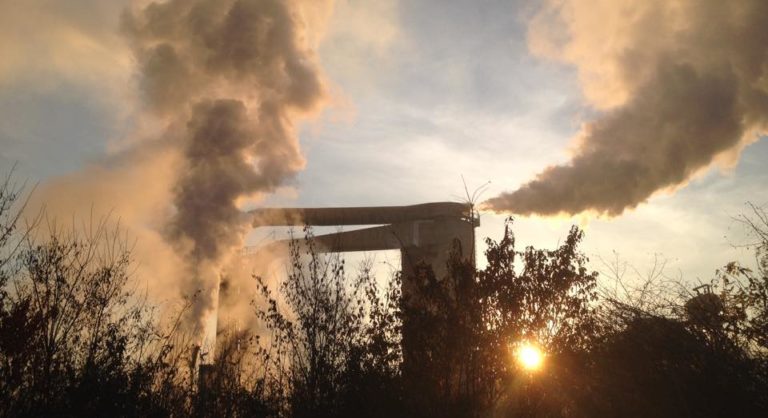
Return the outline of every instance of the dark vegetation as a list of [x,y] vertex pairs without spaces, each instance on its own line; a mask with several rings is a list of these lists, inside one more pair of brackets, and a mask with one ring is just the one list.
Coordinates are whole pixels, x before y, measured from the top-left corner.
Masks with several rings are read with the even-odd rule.
[[[451,259],[448,277],[435,277],[430,266],[421,266],[414,277],[395,276],[385,284],[374,278],[366,266],[349,275],[342,259],[317,254],[309,229],[303,245],[292,245],[288,277],[275,289],[257,277],[260,291],[254,297],[253,313],[265,331],[257,335],[226,329],[219,337],[214,365],[199,367],[197,350],[179,326],[186,306],[161,322],[131,279],[131,250],[120,230],[103,222],[76,228],[61,228],[43,216],[34,225],[20,225],[21,190],[7,180],[0,190],[0,416],[104,416],[405,417],[768,417],[768,218],[760,207],[742,220],[754,234],[758,269],[751,270],[733,262],[715,274],[709,289],[698,289],[702,296],[665,290],[664,297],[646,291],[654,283],[646,283],[641,296],[619,297],[598,287],[598,274],[588,269],[588,260],[578,249],[584,233],[574,226],[561,245],[554,250],[516,249],[511,220],[500,242],[488,241],[487,266],[477,270],[457,248]],[[511,355],[516,342],[536,341],[547,351],[546,366],[534,373],[521,370]],[[413,281],[414,294],[400,294],[403,280]]]

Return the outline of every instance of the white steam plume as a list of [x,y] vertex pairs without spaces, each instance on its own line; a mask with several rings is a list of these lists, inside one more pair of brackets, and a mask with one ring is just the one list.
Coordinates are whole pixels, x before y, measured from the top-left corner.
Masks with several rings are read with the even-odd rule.
[[586,100],[602,113],[597,119],[586,124],[576,139],[574,155],[569,163],[546,168],[533,180],[513,192],[504,193],[485,202],[487,208],[499,212],[548,215],[593,212],[614,216],[645,201],[656,192],[683,186],[692,176],[716,162],[735,163],[742,149],[765,133],[768,120],[768,20],[768,2],[761,0],[724,1],[715,0],[551,0],[530,25],[529,44],[534,53],[577,66]]
[[247,225],[237,204],[239,199],[269,192],[293,177],[304,165],[294,125],[296,119],[314,112],[323,104],[325,88],[311,49],[303,2],[279,0],[170,0],[133,8],[124,15],[123,23],[140,69],[140,81],[147,111],[151,117],[167,121],[176,132],[180,159],[172,188],[172,199],[175,210],[166,224],[165,235],[187,266],[187,279],[181,281],[181,293],[201,292],[193,311],[193,325],[202,330],[211,319],[206,317],[216,308],[216,289],[223,267],[241,246]]

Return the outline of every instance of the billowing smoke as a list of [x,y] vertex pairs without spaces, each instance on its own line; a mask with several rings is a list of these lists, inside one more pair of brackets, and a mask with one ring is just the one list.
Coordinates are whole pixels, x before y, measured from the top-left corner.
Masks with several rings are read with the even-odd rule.
[[241,246],[247,225],[238,204],[241,199],[272,191],[292,178],[304,165],[294,125],[296,118],[314,112],[323,102],[325,89],[309,44],[305,4],[297,0],[170,0],[132,9],[124,15],[124,28],[130,39],[140,71],[140,81],[147,111],[154,118],[166,121],[174,130],[181,160],[172,187],[173,212],[165,227],[166,238],[186,262],[189,271],[180,291],[185,294],[200,292],[193,309],[195,326],[202,330],[211,319],[206,316],[216,308],[216,289],[223,268]]
[[574,152],[570,163],[546,168],[533,180],[511,193],[504,193],[484,203],[487,208],[500,212],[549,215],[561,213],[573,214],[585,211],[616,215],[645,201],[656,192],[682,186],[693,176],[715,162],[734,164],[742,149],[765,132],[768,119],[768,19],[768,2],[764,0],[723,1],[719,0],[552,0],[534,19],[529,29],[529,44],[534,53],[577,66],[584,96],[601,115],[585,125],[575,141]]

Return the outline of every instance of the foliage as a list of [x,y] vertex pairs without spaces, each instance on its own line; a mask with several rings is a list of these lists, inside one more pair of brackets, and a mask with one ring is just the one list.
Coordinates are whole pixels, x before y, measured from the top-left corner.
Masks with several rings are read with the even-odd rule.
[[0,416],[104,416],[167,415],[189,411],[185,397],[179,395],[179,351],[173,348],[171,333],[165,335],[152,320],[152,312],[132,290],[130,275],[131,254],[118,226],[111,230],[106,220],[76,229],[64,229],[49,221],[44,229],[35,223],[17,232],[21,208],[17,203],[21,189],[13,189],[7,181],[0,191],[0,220],[3,233],[0,243],[0,265],[3,269],[0,297]]
[[[584,233],[574,226],[555,250],[517,249],[509,220],[500,241],[487,240],[486,268],[476,269],[473,254],[463,254],[456,244],[449,260],[446,277],[436,277],[430,265],[420,264],[411,278],[397,274],[384,284],[372,275],[370,263],[350,275],[339,255],[324,255],[307,227],[303,239],[291,243],[288,276],[275,286],[260,277],[253,305],[259,328],[248,330],[221,329],[212,364],[199,365],[199,348],[179,327],[191,303],[188,299],[177,314],[161,323],[154,308],[146,305],[131,277],[131,249],[120,229],[103,220],[80,228],[61,228],[53,220],[19,229],[21,189],[9,180],[0,186],[0,416],[113,416],[298,417],[467,417],[490,416],[530,417],[765,416],[768,405],[768,218],[759,206],[741,220],[753,233],[757,268],[751,269],[734,262],[721,269],[699,296],[678,280],[658,291],[653,280],[621,299],[597,292],[598,277],[579,248]],[[546,351],[545,366],[535,373],[520,369],[512,357],[514,347],[524,341],[535,342]],[[650,278],[662,276],[656,268]]]
[[746,245],[754,249],[756,269],[749,269],[736,262],[729,263],[724,269],[718,272],[724,298],[729,302],[730,310],[726,312],[727,316],[726,326],[733,337],[741,337],[741,345],[745,348],[763,356],[768,356],[768,213],[765,207],[760,207],[749,203],[750,213],[741,215],[738,219],[746,228],[753,240]]
[[395,279],[382,295],[369,267],[363,267],[355,279],[349,280],[346,274],[344,261],[337,255],[327,257],[320,253],[309,228],[305,228],[304,242],[294,240],[291,245],[291,269],[287,278],[279,285],[280,294],[276,296],[262,278],[257,277],[263,304],[256,304],[256,313],[270,333],[270,354],[265,365],[267,376],[282,393],[279,408],[282,415],[298,417],[334,417],[347,415],[390,416],[389,402],[362,402],[366,399],[381,399],[380,393],[394,393],[388,385],[397,378],[399,361],[399,320],[397,306],[399,302],[399,285]]
[[[526,341],[537,342],[553,357],[568,351],[588,349],[591,337],[598,334],[598,323],[594,304],[597,274],[586,269],[587,258],[577,250],[584,233],[573,227],[565,241],[557,250],[539,250],[529,247],[522,251],[516,250],[509,219],[501,242],[487,241],[487,268],[477,271],[469,258],[465,258],[455,249],[449,265],[449,276],[439,281],[428,266],[422,266],[414,279],[417,290],[405,304],[406,325],[404,336],[408,340],[404,369],[411,384],[428,392],[422,394],[415,406],[423,415],[437,407],[440,416],[479,416],[505,400],[510,395],[506,388],[523,374],[510,359],[514,345]],[[515,266],[518,259],[523,266]]]
[[[603,340],[596,348],[589,361],[582,361],[576,372],[585,377],[585,389],[577,392],[579,410],[573,416],[622,416],[637,417],[654,416],[667,417],[686,416],[709,417],[734,416],[764,416],[768,411],[768,361],[766,315],[768,304],[768,280],[764,263],[768,246],[768,222],[763,209],[750,205],[752,212],[739,218],[756,239],[749,244],[755,249],[757,269],[753,270],[733,261],[717,272],[711,282],[692,290],[679,280],[663,282],[649,280],[641,284],[642,291],[633,295],[644,300],[604,298],[601,321],[604,325]],[[653,278],[664,275],[657,271]]]

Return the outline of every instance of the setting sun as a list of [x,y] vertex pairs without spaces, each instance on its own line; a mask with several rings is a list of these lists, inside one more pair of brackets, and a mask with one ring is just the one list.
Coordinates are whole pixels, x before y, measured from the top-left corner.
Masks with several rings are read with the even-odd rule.
[[530,343],[524,343],[517,348],[516,355],[517,360],[524,369],[533,371],[541,368],[544,355],[540,348]]

